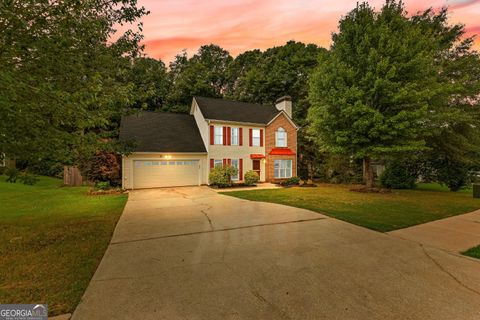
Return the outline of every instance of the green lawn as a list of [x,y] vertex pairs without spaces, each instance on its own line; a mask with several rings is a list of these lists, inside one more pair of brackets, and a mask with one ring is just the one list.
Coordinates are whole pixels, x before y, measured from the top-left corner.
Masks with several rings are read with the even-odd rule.
[[449,192],[447,188],[432,184],[420,184],[416,190],[395,190],[391,193],[380,194],[376,193],[362,193],[350,191],[351,186],[322,184],[315,188],[302,188],[298,187],[266,190],[238,191],[228,192],[223,194],[250,200],[278,203],[307,209],[319,212],[338,219],[379,231],[386,232],[451,216],[473,211],[480,208],[480,199],[473,199],[471,191],[465,190],[458,192]]
[[480,259],[480,245],[469,249],[466,251],[462,252],[463,255],[469,256],[475,258]]
[[48,303],[50,316],[73,311],[80,299],[100,261],[109,242],[113,231],[127,199],[127,195],[87,196],[88,187],[61,187],[61,181],[57,179],[42,177],[37,185],[29,186],[19,183],[13,184],[5,182],[5,176],[0,176],[0,303]]

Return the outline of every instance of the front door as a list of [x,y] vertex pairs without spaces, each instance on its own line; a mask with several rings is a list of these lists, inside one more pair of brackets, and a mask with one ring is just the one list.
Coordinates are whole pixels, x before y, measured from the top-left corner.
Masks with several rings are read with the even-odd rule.
[[257,173],[260,178],[260,160],[252,160],[253,171]]

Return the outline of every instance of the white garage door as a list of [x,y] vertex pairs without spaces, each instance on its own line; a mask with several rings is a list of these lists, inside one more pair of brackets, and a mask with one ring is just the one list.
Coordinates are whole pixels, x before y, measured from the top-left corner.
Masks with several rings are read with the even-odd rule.
[[177,186],[199,185],[200,174],[199,161],[197,160],[179,160],[157,161],[135,160],[133,164],[134,165],[133,174],[133,188],[140,188],[168,187]]

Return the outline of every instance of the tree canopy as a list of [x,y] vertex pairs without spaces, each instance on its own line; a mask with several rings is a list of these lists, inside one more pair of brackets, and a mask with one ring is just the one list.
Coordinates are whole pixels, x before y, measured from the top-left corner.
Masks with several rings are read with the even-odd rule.
[[[433,137],[439,133],[437,126],[448,126],[450,133],[453,128],[444,121],[455,113],[465,115],[464,110],[466,106],[476,113],[478,108],[473,97],[478,97],[478,83],[467,87],[463,85],[474,77],[463,74],[449,73],[448,66],[456,70],[455,53],[463,48],[462,56],[469,52],[468,44],[471,40],[458,41],[464,32],[461,25],[448,26],[446,16],[446,10],[436,13],[431,10],[409,17],[404,9],[403,3],[388,0],[378,13],[367,3],[361,3],[340,21],[338,33],[333,34],[333,43],[329,52],[320,56],[318,66],[311,77],[309,95],[312,106],[308,112],[312,133],[320,146],[331,152],[344,154],[364,160],[365,179],[370,187],[374,182],[370,166],[370,159],[381,159],[430,150]],[[464,101],[463,105],[453,102],[455,98]],[[473,131],[479,128],[469,125]]]
[[[115,25],[133,23],[148,12],[142,7],[137,7],[135,0],[49,1],[15,0],[2,2],[0,13],[0,114],[0,147],[3,152],[25,159],[36,160],[46,157],[52,157],[65,162],[73,161],[72,154],[86,147],[94,147],[101,140],[103,131],[111,128],[110,118],[132,102],[133,85],[123,80],[133,58],[139,55],[141,34],[130,29],[120,34],[115,29]],[[115,34],[116,40],[111,40]]]

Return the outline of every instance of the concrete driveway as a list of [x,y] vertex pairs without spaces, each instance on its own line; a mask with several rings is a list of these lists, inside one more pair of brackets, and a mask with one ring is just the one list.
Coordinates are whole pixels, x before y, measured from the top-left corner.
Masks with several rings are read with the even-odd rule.
[[89,319],[447,319],[480,319],[480,265],[478,261],[359,227],[309,211],[280,205],[248,201],[218,194],[205,187],[142,190],[132,192],[109,247],[86,292],[73,316],[74,320]]

